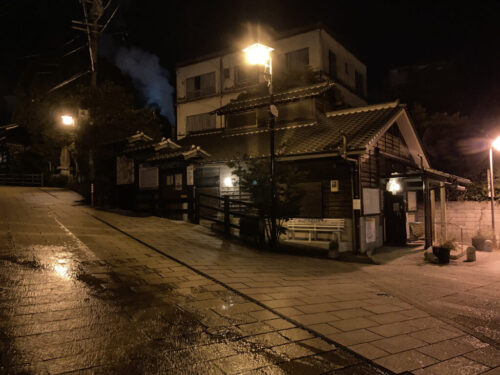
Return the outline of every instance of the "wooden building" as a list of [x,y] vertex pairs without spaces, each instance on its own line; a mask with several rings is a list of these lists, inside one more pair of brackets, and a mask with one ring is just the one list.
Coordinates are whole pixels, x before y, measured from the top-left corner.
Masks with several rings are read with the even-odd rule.
[[[384,244],[404,245],[410,237],[410,228],[421,222],[425,223],[425,238],[427,246],[433,243],[433,225],[431,212],[436,188],[444,198],[444,190],[466,184],[468,180],[432,169],[405,106],[395,102],[352,108],[343,108],[332,81],[276,93],[274,100],[279,112],[275,129],[277,168],[285,162],[307,172],[305,181],[296,181],[304,190],[300,216],[301,222],[314,227],[341,219],[340,249],[358,251],[364,253]],[[198,190],[217,195],[235,195],[242,199],[242,194],[226,162],[247,156],[254,158],[269,158],[269,129],[267,123],[269,96],[242,100],[235,100],[213,112],[224,119],[224,128],[193,133],[179,141],[162,140],[159,144],[149,140],[139,140],[125,149],[124,154],[142,165],[137,170],[139,180],[147,168],[151,168],[153,183],[138,188],[142,195],[149,190],[152,202],[164,202],[167,197],[189,196],[193,186]],[[328,241],[329,233],[314,233],[314,239]],[[425,218],[419,218],[416,211],[419,204],[425,207]],[[310,231],[304,230],[296,238],[311,239]]]

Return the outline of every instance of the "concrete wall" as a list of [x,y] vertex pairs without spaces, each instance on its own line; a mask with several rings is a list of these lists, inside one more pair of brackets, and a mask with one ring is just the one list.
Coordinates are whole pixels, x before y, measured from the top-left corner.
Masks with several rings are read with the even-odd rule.
[[352,89],[355,89],[355,71],[357,71],[363,75],[364,79],[364,93],[366,96],[367,84],[367,70],[366,65],[362,62],[348,50],[325,31],[321,29],[322,59],[321,70],[329,73],[329,60],[328,51],[330,50],[337,55],[337,73],[338,79]]
[[[459,201],[457,202],[446,202],[447,209],[446,212],[447,234],[447,239],[454,239],[460,242],[461,234],[463,234],[464,242],[470,244],[472,236],[476,235],[479,231],[487,236],[491,235],[491,209],[490,202]],[[435,220],[436,227],[435,229],[437,242],[441,241],[440,232],[441,214],[439,201],[436,201]],[[495,205],[495,217],[497,237],[498,239],[498,227],[500,224],[500,204]]]

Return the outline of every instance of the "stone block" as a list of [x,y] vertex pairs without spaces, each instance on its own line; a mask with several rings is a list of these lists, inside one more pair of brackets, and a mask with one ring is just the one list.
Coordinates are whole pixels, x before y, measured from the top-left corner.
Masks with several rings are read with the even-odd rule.
[[424,259],[429,262],[434,263],[438,263],[438,258],[433,254],[432,250],[428,250],[424,252]]
[[484,251],[491,252],[493,249],[493,242],[490,240],[486,240],[484,243]]
[[476,248],[472,246],[469,246],[466,250],[466,255],[467,259],[465,259],[469,262],[472,262],[476,260]]

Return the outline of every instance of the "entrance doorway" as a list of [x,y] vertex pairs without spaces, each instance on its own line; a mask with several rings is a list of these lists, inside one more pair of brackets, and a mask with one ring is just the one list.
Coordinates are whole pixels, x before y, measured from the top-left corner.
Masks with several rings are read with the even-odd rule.
[[390,192],[384,192],[384,211],[385,221],[386,243],[391,245],[400,246],[406,245],[407,236],[406,229],[406,219],[404,197],[401,195],[395,195]]

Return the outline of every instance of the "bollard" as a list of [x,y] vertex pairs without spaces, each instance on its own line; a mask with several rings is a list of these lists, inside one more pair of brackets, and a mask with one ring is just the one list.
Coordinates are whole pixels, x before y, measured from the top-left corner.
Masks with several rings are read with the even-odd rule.
[[328,257],[332,259],[336,259],[339,258],[340,255],[339,250],[339,240],[337,234],[334,234],[335,238],[331,240],[329,244],[329,248]]
[[476,248],[472,246],[468,246],[466,250],[466,261],[468,262],[472,262],[476,260]]
[[484,243],[484,251],[491,252],[493,249],[493,242],[490,240],[486,240]]

